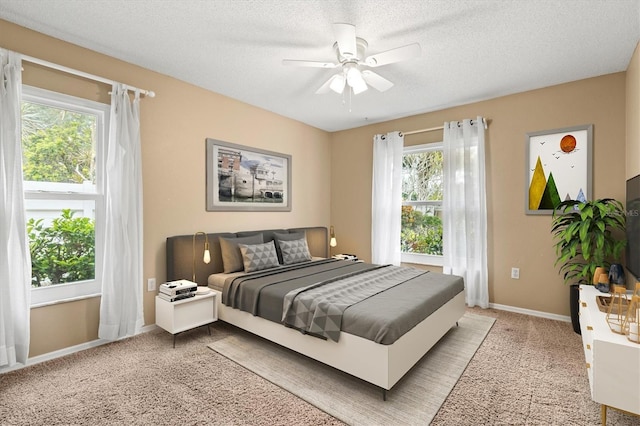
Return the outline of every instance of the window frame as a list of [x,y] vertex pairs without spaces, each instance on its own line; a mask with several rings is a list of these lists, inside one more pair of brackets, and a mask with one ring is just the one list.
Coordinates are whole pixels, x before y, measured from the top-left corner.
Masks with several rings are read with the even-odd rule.
[[[417,253],[409,253],[401,251],[401,262],[433,266],[444,266],[443,255],[433,255]],[[439,142],[428,143],[417,145],[407,146],[403,148],[403,155],[434,151],[443,151],[443,141],[437,141]],[[442,211],[443,201],[439,201],[402,201],[402,206],[439,206]]]
[[101,161],[106,153],[106,145],[108,141],[110,109],[110,105],[32,86],[22,85],[22,102],[29,102],[80,113],[94,115],[96,119],[95,148],[96,164],[95,191],[63,191],[23,190],[25,200],[48,200],[55,201],[76,200],[81,201],[90,200],[94,202],[95,219],[95,276],[93,280],[86,280],[35,288],[31,287],[31,308],[79,299],[101,296],[102,285],[101,278],[103,269],[104,225],[103,171]]

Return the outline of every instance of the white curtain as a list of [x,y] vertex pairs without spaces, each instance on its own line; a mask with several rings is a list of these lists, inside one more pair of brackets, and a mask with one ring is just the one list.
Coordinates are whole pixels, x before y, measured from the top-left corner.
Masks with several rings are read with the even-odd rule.
[[485,174],[484,122],[481,116],[474,120],[465,120],[461,122],[444,123],[443,153],[444,161],[443,169],[444,177],[443,216],[443,272],[464,277],[466,291],[466,303],[470,306],[488,307],[487,230]]
[[26,229],[24,204],[21,139],[21,60],[18,54],[0,48],[0,366],[10,366],[19,363],[26,364],[29,351],[30,329],[31,262]]
[[135,91],[135,99],[131,102],[125,86],[121,84],[114,84],[112,90],[109,141],[106,149],[103,185],[105,208],[105,243],[103,260],[102,293],[100,312],[99,338],[113,340],[139,332],[143,325],[142,288],[143,279],[142,262],[142,187],[139,106],[139,91]]
[[401,260],[400,248],[401,222],[401,213],[402,197],[401,193],[402,179],[402,160],[404,136],[398,131],[380,135],[374,135],[372,197],[372,263],[379,264],[388,264],[399,265]]

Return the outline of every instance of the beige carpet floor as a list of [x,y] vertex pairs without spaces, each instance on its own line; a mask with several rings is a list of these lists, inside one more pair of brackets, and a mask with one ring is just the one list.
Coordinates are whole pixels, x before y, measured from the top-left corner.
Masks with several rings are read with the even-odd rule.
[[[239,332],[233,327],[218,321],[212,328],[212,335],[203,327],[179,335],[173,350],[171,335],[162,329],[0,375],[0,425],[340,425],[344,423],[292,394],[209,349],[207,345]],[[432,425],[599,425],[599,406],[591,400],[580,336],[574,333],[568,323],[495,310],[467,309],[471,313],[496,317],[496,322],[433,420]],[[640,425],[640,418],[610,410],[608,425]]]
[[164,330],[159,329],[130,338],[0,375],[0,426],[14,425],[145,425],[247,425],[270,426],[303,425],[342,425],[343,423],[293,395],[210,350],[206,345],[239,330],[223,323],[218,323],[211,327],[212,335],[203,327],[177,335],[176,348],[172,348],[173,337]]
[[[591,400],[581,336],[574,333],[570,323],[491,309],[484,310],[475,308],[467,311],[496,318],[496,323],[434,419],[431,425],[600,425],[600,406]],[[619,426],[640,426],[640,418],[609,410],[607,424]]]
[[426,425],[431,421],[455,384],[494,323],[493,318],[471,314],[466,314],[459,322],[459,327],[453,327],[392,389],[388,392],[386,401],[382,401],[382,392],[380,388],[263,339],[248,333],[240,333],[212,343],[209,347],[253,372],[309,402],[315,406],[350,425]]

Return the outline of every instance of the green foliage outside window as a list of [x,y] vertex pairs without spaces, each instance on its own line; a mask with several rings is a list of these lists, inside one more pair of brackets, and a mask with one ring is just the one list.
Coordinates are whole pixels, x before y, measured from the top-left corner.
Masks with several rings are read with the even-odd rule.
[[[97,118],[94,114],[84,113],[39,103],[24,101],[22,105],[22,131],[23,177],[25,181],[51,183],[80,184],[88,181],[95,184],[95,151],[94,146]],[[32,264],[32,288],[95,279],[95,221],[88,217],[74,217],[74,212],[69,209],[64,209],[59,217],[50,222],[43,219],[28,219],[27,226]]]
[[81,183],[85,181],[95,182],[95,166],[93,144],[96,125],[96,117],[91,115],[73,112],[33,103],[23,102],[22,109],[23,130],[22,134],[23,154],[23,170],[24,180],[29,181],[73,183]]
[[416,253],[434,255],[442,255],[443,242],[442,239],[442,221],[439,217],[426,214],[414,209],[412,206],[403,206],[401,217],[401,251],[408,253]]
[[[419,152],[407,153],[403,154],[402,171],[402,199],[406,202],[416,202],[427,201],[440,202],[443,197],[443,154],[441,150],[431,150]],[[424,205],[406,205],[402,206],[401,223],[401,251],[405,253],[415,253],[433,255],[442,255],[442,219],[435,214],[425,213],[423,209],[435,209],[434,205],[428,206]]]
[[32,264],[32,287],[39,287],[49,285],[93,279],[95,278],[95,220],[85,217],[73,217],[74,213],[68,209],[64,209],[60,217],[54,219],[50,227],[44,227],[42,219],[30,219],[27,224]]
[[403,173],[402,180],[402,193],[403,201],[438,201],[443,199],[443,155],[442,151],[430,151],[403,155],[402,168]]

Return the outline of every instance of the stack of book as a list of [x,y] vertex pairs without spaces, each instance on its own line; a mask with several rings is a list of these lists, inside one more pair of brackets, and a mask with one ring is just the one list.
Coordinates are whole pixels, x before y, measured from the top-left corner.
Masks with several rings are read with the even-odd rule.
[[195,296],[197,289],[197,284],[187,280],[178,280],[165,283],[159,286],[159,292],[158,296],[164,300],[171,302],[184,299]]
[[356,255],[350,254],[335,254],[337,255],[333,255],[332,258],[340,260],[345,260],[358,261],[358,259]]

